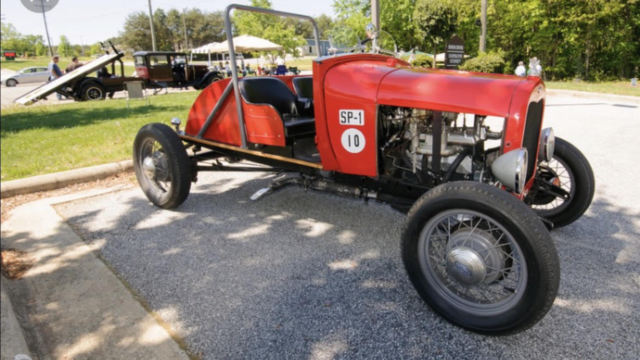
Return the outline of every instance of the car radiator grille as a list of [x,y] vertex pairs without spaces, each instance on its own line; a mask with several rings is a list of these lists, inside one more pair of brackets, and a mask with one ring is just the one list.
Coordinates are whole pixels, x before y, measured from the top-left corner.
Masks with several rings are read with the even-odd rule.
[[537,151],[539,140],[543,109],[544,103],[544,99],[537,102],[531,102],[528,107],[527,111],[525,127],[523,138],[523,146],[527,149],[528,153],[527,180],[528,180],[534,175],[534,171],[536,167],[536,163]]

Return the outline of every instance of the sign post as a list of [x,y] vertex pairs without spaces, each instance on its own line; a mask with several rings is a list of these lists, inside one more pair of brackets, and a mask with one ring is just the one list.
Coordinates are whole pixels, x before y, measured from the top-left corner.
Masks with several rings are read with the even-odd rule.
[[449,69],[457,69],[464,59],[464,42],[461,38],[456,35],[453,35],[446,45],[445,56],[445,67]]
[[52,47],[45,13],[54,8],[58,4],[59,0],[21,0],[22,4],[29,10],[38,13],[42,13],[44,22],[45,29],[49,50],[50,56],[53,56],[53,51]]

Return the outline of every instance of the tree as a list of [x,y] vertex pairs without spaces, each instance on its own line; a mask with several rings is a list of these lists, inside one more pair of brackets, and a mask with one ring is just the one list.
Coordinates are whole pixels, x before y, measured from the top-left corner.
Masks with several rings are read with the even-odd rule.
[[437,54],[439,45],[449,39],[456,29],[456,25],[458,18],[458,13],[454,2],[447,0],[417,0],[413,13],[413,17],[418,35],[428,43],[431,44],[434,54]]
[[326,39],[326,38],[333,27],[334,23],[332,18],[325,14],[321,14],[320,16],[315,19],[317,24],[319,33],[319,37],[322,39]]
[[73,49],[66,36],[62,35],[60,39],[59,43],[57,47],[57,52],[59,55],[67,57],[67,56],[71,56],[73,53]]
[[38,35],[24,35],[19,33],[11,23],[1,23],[0,36],[2,40],[2,48],[6,50],[13,50],[18,53],[26,55],[33,54],[46,54],[46,50],[42,36]]
[[[275,17],[271,15],[265,14],[242,11],[234,12],[234,21],[236,32],[234,35],[245,34],[265,38],[283,47],[283,52],[296,55],[296,47],[305,44],[304,37],[296,34],[296,30],[295,25],[288,23],[279,17]],[[269,0],[251,0],[251,6],[266,8],[271,8],[271,4]]]
[[[224,25],[222,12],[204,13],[197,9],[186,9],[182,11],[172,9],[167,12],[159,8],[154,11],[154,26],[157,48],[161,50],[184,50],[211,42],[224,40],[222,32]],[[148,14],[142,12],[138,12],[127,15],[124,30],[120,35],[122,43],[130,50],[146,50],[151,49],[151,38]],[[187,31],[187,42],[185,45],[185,27]]]
[[366,38],[366,34],[365,30],[366,26],[370,21],[370,2],[367,0],[334,0],[333,7],[337,17],[334,28],[328,34],[337,47],[348,47],[356,45],[357,42]]
[[92,55],[102,54],[103,52],[101,45],[98,43],[92,44],[89,50],[89,55],[94,56]]

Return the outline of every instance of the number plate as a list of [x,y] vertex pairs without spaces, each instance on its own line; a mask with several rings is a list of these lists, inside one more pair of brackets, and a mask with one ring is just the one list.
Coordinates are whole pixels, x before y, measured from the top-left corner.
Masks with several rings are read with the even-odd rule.
[[340,109],[339,112],[339,125],[347,125],[364,126],[364,110],[352,109]]

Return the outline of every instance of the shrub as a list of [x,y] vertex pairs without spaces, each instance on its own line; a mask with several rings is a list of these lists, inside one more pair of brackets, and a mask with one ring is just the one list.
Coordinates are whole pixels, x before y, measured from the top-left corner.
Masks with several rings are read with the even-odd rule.
[[433,59],[431,56],[424,54],[415,54],[413,62],[412,60],[412,65],[418,67],[424,67],[431,68],[433,63]]
[[460,66],[461,71],[462,70],[489,73],[503,73],[505,68],[504,52],[500,50],[495,52],[481,53],[477,56],[473,58],[466,60],[463,65]]

